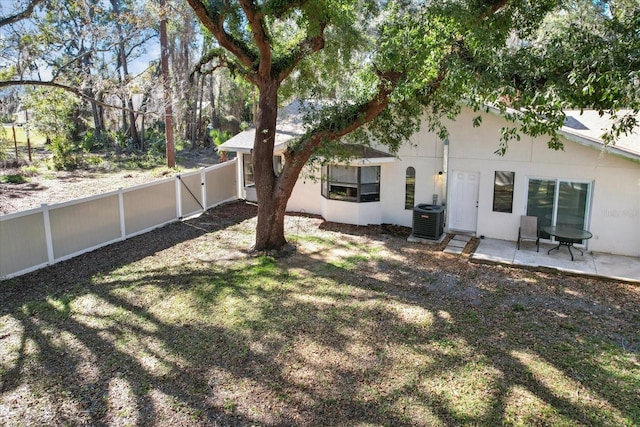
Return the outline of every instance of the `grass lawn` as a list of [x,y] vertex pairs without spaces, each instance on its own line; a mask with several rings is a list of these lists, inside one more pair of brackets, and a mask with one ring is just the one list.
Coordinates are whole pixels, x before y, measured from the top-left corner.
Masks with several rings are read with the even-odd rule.
[[471,263],[465,258],[444,254],[436,247],[408,243],[405,237],[382,232],[379,228],[339,227],[311,217],[287,217],[288,236],[299,250],[286,258],[248,256],[245,250],[252,245],[255,217],[223,207],[199,218],[163,228],[28,275],[0,283],[0,425],[401,425],[449,426],[454,425],[581,425],[640,426],[640,289],[633,285]]
[[[3,125],[0,129],[0,140],[7,144],[7,148],[14,148],[14,140],[12,126],[8,125]],[[26,147],[27,141],[26,130],[24,126],[14,126],[16,135],[16,140],[19,147]],[[38,133],[33,131],[30,131],[29,138],[32,147],[41,146],[46,142],[46,138]]]

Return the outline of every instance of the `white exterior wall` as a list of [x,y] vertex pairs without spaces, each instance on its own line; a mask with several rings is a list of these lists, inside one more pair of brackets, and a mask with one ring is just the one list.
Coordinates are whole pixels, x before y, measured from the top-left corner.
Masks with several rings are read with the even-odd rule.
[[313,173],[306,167],[301,174],[295,186],[291,196],[287,204],[287,211],[294,212],[298,212],[317,215],[323,215],[322,204],[323,198],[321,194],[321,188],[320,171],[318,170]]
[[[520,141],[511,142],[507,154],[502,157],[492,153],[499,147],[500,129],[505,123],[501,118],[492,114],[483,114],[483,122],[479,128],[472,128],[471,120],[477,114],[464,109],[456,123],[450,126],[449,171],[480,172],[477,231],[475,235],[507,240],[516,241],[520,215],[525,213],[528,178],[546,178],[584,181],[592,184],[591,208],[588,226],[594,237],[587,242],[588,250],[640,257],[640,164],[569,141],[564,141],[565,151],[552,151],[547,146],[547,139],[523,136]],[[513,213],[492,212],[494,171],[514,171],[515,175]]]
[[[328,221],[362,225],[387,223],[411,227],[413,213],[411,209],[404,209],[406,168],[412,166],[416,171],[415,204],[432,202],[434,193],[438,195],[438,205],[447,200],[447,187],[454,171],[479,173],[479,190],[476,235],[512,241],[516,241],[520,216],[525,213],[528,178],[540,178],[574,180],[591,183],[590,213],[587,226],[594,236],[587,243],[587,250],[631,256],[640,256],[640,163],[629,160],[566,140],[564,152],[551,150],[547,147],[547,139],[522,136],[520,141],[511,141],[507,155],[501,156],[493,153],[499,148],[500,129],[506,122],[496,114],[483,114],[482,125],[475,129],[471,120],[478,114],[464,108],[457,121],[449,123],[449,147],[446,170],[443,165],[444,145],[435,134],[422,130],[412,137],[410,142],[401,147],[395,162],[381,164],[381,201],[377,203],[356,203],[324,199],[321,194],[319,175],[315,181],[305,178],[299,179],[288,205],[288,210],[321,215]],[[515,171],[513,213],[493,212],[493,185],[495,171]],[[447,205],[447,221],[455,208],[450,201]],[[385,151],[383,146],[375,148]]]
[[[382,166],[381,174],[382,178],[381,189],[382,216],[381,223],[386,223],[412,227],[413,209],[404,209],[405,203],[406,173],[407,167],[414,167],[416,175],[415,197],[414,206],[423,203],[432,204],[434,194],[438,196],[438,204],[442,204],[445,199],[445,184],[444,175],[439,175],[439,171],[444,171],[443,164],[443,143],[435,134],[427,132],[428,125],[424,124],[421,131],[415,134],[409,141],[400,148],[396,162]],[[384,146],[380,146],[379,150],[384,150]]]
[[[295,187],[287,206],[287,211],[304,212],[320,215],[328,221],[359,225],[379,224],[386,223],[412,227],[412,209],[405,209],[405,191],[406,169],[411,166],[415,168],[416,175],[415,204],[432,202],[434,193],[438,196],[438,204],[442,202],[445,195],[444,175],[437,174],[443,170],[443,145],[436,135],[423,130],[415,134],[398,152],[398,159],[392,162],[376,163],[374,158],[367,165],[381,165],[380,202],[357,203],[326,199],[321,195],[320,170],[315,171],[316,180],[308,178],[309,171],[303,172]],[[388,151],[385,146],[373,147],[383,151]],[[426,124],[422,129],[427,129]]]

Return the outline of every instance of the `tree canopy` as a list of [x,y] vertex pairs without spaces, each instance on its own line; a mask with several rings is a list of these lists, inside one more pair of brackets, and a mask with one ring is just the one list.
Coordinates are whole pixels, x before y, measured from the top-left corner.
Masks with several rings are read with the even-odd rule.
[[[623,108],[631,112],[620,116],[614,132],[627,132],[637,125],[634,120],[640,108],[638,69],[640,5],[632,0],[603,2],[550,0],[458,0],[446,2],[419,1],[327,0],[237,0],[215,1],[187,0],[217,43],[201,61],[211,63],[213,69],[223,65],[253,84],[259,92],[253,160],[259,208],[256,249],[281,248],[285,243],[282,224],[287,199],[304,164],[311,158],[331,152],[346,137],[364,144],[375,141],[395,149],[419,128],[421,116],[426,113],[431,128],[446,137],[442,117],[455,117],[464,103],[480,110],[488,105],[499,107],[514,125],[505,131],[498,153],[505,153],[509,141],[523,132],[533,135],[549,134],[549,147],[561,150],[562,144],[555,132],[563,125],[565,108],[589,108],[616,113]],[[317,99],[322,107],[307,114],[307,133],[288,147],[283,171],[276,176],[271,163],[278,105],[292,99]],[[574,20],[575,13],[581,13],[586,19]]]
[[[62,89],[81,99],[73,116],[81,131],[61,136],[62,142],[72,145],[81,141],[70,141],[70,136],[90,136],[92,147],[116,148],[136,152],[142,151],[155,157],[166,152],[157,130],[162,128],[161,120],[165,104],[172,104],[173,119],[179,145],[211,147],[210,127],[228,129],[231,123],[250,121],[249,97],[245,95],[246,81],[242,86],[223,69],[207,75],[193,73],[200,55],[211,43],[211,36],[203,32],[191,8],[185,2],[167,1],[165,6],[154,1],[106,0],[17,0],[0,5],[0,115],[4,121],[10,121],[22,107],[36,108],[46,104],[45,98],[55,103],[64,98],[56,91]],[[168,71],[171,90],[167,102],[162,96],[161,86],[157,84],[160,74],[159,26],[160,16],[167,17],[167,42]],[[60,105],[52,111],[63,111],[66,106]]]
[[[510,122],[496,151],[503,154],[520,134],[549,135],[549,148],[562,149],[562,143],[555,132],[563,125],[565,108],[585,108],[615,115],[615,124],[605,138],[609,142],[638,126],[637,117],[640,110],[640,5],[638,0],[453,0],[444,2],[418,0],[187,0],[205,33],[200,39],[188,13],[176,3],[167,6],[181,16],[173,22],[177,32],[170,38],[174,96],[183,110],[178,114],[185,136],[198,133],[191,123],[203,123],[201,115],[206,75],[222,68],[252,85],[257,93],[253,163],[259,205],[256,249],[281,248],[285,243],[283,224],[286,203],[304,165],[311,159],[328,158],[347,139],[361,144],[384,143],[393,152],[416,131],[426,114],[430,128],[446,138],[443,118],[454,118],[463,104],[479,110],[489,105],[499,108]],[[0,44],[4,69],[0,71],[0,88],[24,83],[24,76],[39,72],[39,64],[46,63],[55,76],[51,81],[34,80],[31,84],[61,87],[92,100],[95,127],[102,126],[100,101],[113,99],[122,106],[121,128],[128,128],[133,139],[140,116],[132,113],[134,91],[138,90],[126,65],[147,37],[154,37],[157,22],[143,18],[151,4],[138,5],[128,0],[68,2],[29,0],[0,20],[0,27],[7,36]],[[305,135],[288,145],[283,171],[274,172],[272,159],[278,106],[293,100],[310,100]],[[151,88],[144,90],[142,106],[155,96]],[[191,60],[193,49],[204,49],[200,62]],[[213,81],[208,82],[212,106],[214,100]],[[30,20],[30,26],[18,26],[22,19]]]

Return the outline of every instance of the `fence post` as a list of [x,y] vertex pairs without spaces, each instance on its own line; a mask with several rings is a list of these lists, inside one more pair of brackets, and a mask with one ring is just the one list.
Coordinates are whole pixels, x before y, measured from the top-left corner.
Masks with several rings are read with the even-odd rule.
[[202,204],[203,211],[204,213],[207,209],[208,205],[206,195],[207,194],[206,187],[206,170],[205,168],[201,168],[201,175],[200,173],[201,181],[201,192]]
[[118,193],[119,213],[120,225],[121,237],[123,240],[126,239],[126,224],[124,206],[124,192],[122,187],[118,188]]
[[54,254],[52,237],[50,219],[49,211],[49,207],[46,203],[41,205],[43,213],[44,226],[45,234],[45,238],[47,249],[47,253],[49,265],[53,265],[55,262],[55,258]]
[[238,199],[242,199],[246,197],[243,191],[244,189],[244,158],[242,154],[238,153],[235,158],[236,166],[236,181],[237,179],[236,191]]
[[174,177],[175,186],[176,202],[176,213],[178,220],[182,221],[182,205],[180,177],[180,175],[179,174]]

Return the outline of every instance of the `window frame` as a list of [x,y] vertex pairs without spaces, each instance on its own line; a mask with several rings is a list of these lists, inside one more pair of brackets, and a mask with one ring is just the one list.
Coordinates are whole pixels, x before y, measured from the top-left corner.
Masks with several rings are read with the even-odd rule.
[[[351,165],[347,166],[343,165],[326,165],[322,167],[322,179],[321,192],[322,196],[330,200],[335,200],[356,203],[380,202],[380,183],[381,169],[379,165],[356,166]],[[354,179],[350,180],[343,179],[341,180],[331,179],[337,174],[332,172],[332,168],[342,168],[348,171],[355,172]],[[375,179],[371,182],[362,180],[368,178],[363,176],[363,168],[371,168],[376,171],[374,172]]]
[[493,202],[493,212],[506,213],[513,213],[513,205],[515,185],[515,171],[494,171]]
[[415,206],[415,200],[416,178],[416,169],[412,166],[406,167],[405,178],[405,210],[413,209]]
[[253,175],[252,153],[242,153],[243,165],[243,181],[244,187],[248,187],[255,186],[254,173]]
[[[243,165],[243,179],[244,187],[255,187],[255,180],[253,170],[252,157],[252,153],[242,153]],[[284,167],[285,158],[281,155],[273,155],[273,169],[276,176],[280,175]]]

